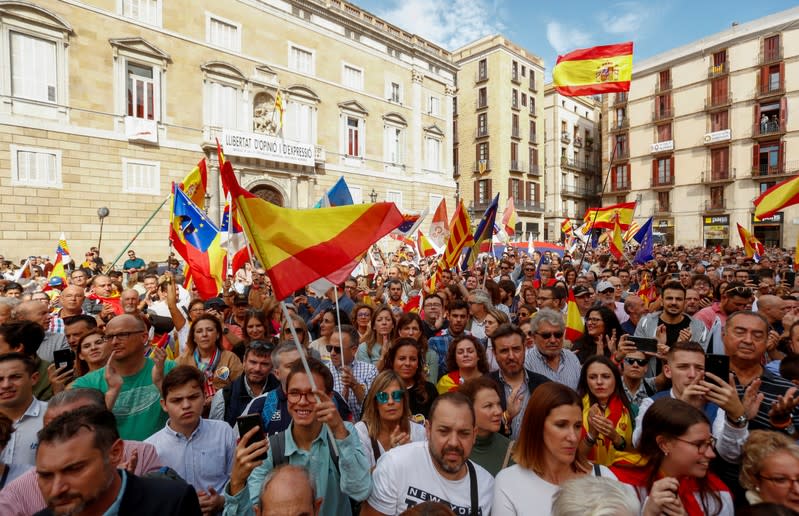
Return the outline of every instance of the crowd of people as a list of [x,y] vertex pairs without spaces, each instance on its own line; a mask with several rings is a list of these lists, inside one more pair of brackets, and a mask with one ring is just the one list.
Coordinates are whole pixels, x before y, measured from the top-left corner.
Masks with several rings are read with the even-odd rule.
[[410,252],[397,248],[374,273],[352,277],[320,294],[307,286],[286,299],[274,299],[267,271],[249,264],[229,277],[218,297],[203,300],[182,276],[177,261],[148,264],[131,250],[120,271],[108,270],[95,248],[67,269],[67,281],[48,281],[48,259],[30,257],[19,266],[0,257],[0,514],[351,515],[437,514],[550,515],[668,515],[799,514],[799,291],[789,251],[772,248],[756,263],[740,250],[659,246],[652,261],[637,266],[597,249],[574,255],[510,250],[498,258],[483,256],[467,271],[436,270],[435,260],[413,260]]

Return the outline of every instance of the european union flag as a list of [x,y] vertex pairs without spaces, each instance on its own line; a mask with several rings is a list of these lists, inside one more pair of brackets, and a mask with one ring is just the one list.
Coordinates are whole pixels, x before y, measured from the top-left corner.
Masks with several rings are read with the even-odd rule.
[[174,188],[174,201],[173,212],[174,218],[173,223],[178,234],[189,244],[202,252],[206,252],[220,231],[191,200],[186,195],[183,191],[178,188]]
[[644,225],[640,229],[633,238],[641,243],[632,263],[637,264],[643,264],[654,259],[653,248],[654,241],[653,243],[652,225],[653,219],[650,217]]

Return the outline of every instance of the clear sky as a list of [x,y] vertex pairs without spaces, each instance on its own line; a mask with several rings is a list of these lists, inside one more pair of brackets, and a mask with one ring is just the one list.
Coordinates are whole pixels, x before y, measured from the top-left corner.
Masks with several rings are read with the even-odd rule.
[[733,22],[743,23],[799,5],[796,1],[778,0],[743,1],[739,0],[638,0],[613,2],[576,0],[568,1],[510,0],[354,0],[355,4],[366,9],[406,30],[426,38],[450,50],[489,34],[499,33],[544,59],[548,77],[558,54],[577,48],[633,40],[635,45],[634,60],[638,61],[729,28]]

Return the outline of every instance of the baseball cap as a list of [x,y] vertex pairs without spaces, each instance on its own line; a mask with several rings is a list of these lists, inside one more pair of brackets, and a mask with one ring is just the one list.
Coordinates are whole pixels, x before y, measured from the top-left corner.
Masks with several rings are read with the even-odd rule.
[[615,292],[615,288],[610,282],[606,281],[600,281],[597,286],[596,291],[602,293],[603,293],[609,290],[614,290]]
[[227,306],[223,299],[219,297],[215,297],[209,299],[205,301],[204,306],[205,310],[211,309],[215,309],[219,310],[223,309]]
[[581,297],[581,296],[590,294],[590,292],[588,288],[584,286],[580,285],[574,287],[573,292],[575,297]]
[[249,304],[247,296],[243,294],[236,294],[233,300],[233,304],[236,306],[247,305]]

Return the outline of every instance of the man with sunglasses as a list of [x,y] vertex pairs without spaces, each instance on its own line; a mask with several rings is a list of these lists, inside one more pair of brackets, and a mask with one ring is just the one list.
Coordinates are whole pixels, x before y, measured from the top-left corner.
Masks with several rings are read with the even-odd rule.
[[535,344],[532,348],[527,349],[524,364],[525,368],[576,390],[578,385],[581,369],[580,361],[575,353],[563,347],[564,341],[565,324],[562,313],[550,309],[540,309],[531,321],[531,329],[533,333]]
[[655,394],[656,389],[651,381],[645,381],[644,377],[646,373],[649,360],[642,351],[634,351],[626,354],[624,359],[620,365],[622,376],[622,383],[625,393],[633,406],[639,407],[643,400]]
[[372,364],[356,360],[355,356],[359,343],[359,339],[357,329],[350,325],[342,325],[335,328],[330,338],[331,345],[327,345],[326,349],[330,354],[330,363],[327,364],[331,371],[334,381],[334,391],[340,394],[347,403],[352,413],[359,419],[365,396],[378,372]]
[[234,382],[215,393],[210,406],[209,419],[225,420],[232,428],[236,422],[236,418],[241,415],[249,403],[256,397],[266,393],[278,387],[281,383],[272,373],[273,368],[271,355],[274,348],[270,343],[264,341],[256,340],[249,343],[245,351],[243,363],[244,371]]

